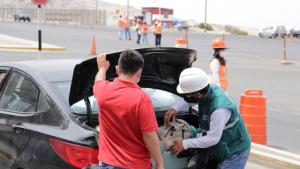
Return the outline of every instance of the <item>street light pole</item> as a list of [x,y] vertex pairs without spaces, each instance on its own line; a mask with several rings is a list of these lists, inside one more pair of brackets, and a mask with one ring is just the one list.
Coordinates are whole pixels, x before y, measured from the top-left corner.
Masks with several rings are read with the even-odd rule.
[[95,14],[96,12],[95,22],[95,26],[97,24],[98,18],[98,0],[96,0],[96,9]]
[[204,30],[206,33],[207,27],[207,0],[205,0],[205,12],[204,25]]
[[40,24],[41,16],[41,5],[38,5],[38,12],[37,13],[38,23],[37,28],[38,26],[38,50],[39,52],[42,51],[42,32],[40,28],[41,26],[40,27],[41,23]]
[[129,20],[129,0],[127,0],[127,17]]

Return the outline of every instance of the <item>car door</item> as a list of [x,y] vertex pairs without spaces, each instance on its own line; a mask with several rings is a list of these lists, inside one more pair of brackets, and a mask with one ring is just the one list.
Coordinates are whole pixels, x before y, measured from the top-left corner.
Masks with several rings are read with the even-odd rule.
[[0,68],[0,73],[5,72],[3,80],[1,83],[0,111],[0,169],[11,169],[13,165],[21,160],[19,157],[24,157],[23,152],[24,149],[28,143],[30,138],[30,130],[31,122],[36,111],[39,93],[38,89],[34,82],[30,79],[28,75],[20,71],[12,69],[8,70],[4,68]]

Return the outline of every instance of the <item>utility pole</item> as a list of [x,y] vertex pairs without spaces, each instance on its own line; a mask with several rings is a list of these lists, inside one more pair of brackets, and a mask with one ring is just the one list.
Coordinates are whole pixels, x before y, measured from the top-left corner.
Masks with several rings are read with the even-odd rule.
[[95,14],[96,12],[95,22],[95,26],[97,24],[98,18],[98,0],[96,0],[96,9]]
[[205,26],[204,29],[205,33],[207,30],[207,0],[205,0],[205,12],[204,25]]
[[127,0],[127,17],[129,20],[129,0]]

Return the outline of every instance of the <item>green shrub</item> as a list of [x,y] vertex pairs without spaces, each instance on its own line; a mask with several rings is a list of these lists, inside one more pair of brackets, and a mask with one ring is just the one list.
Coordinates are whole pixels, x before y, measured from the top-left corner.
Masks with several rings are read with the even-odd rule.
[[239,28],[231,26],[226,25],[225,27],[225,31],[228,32],[230,32],[232,34],[242,35],[247,36],[248,34],[248,32],[241,30]]
[[212,31],[213,29],[212,25],[205,23],[207,24],[203,23],[200,23],[198,27],[202,29],[209,30],[207,31]]

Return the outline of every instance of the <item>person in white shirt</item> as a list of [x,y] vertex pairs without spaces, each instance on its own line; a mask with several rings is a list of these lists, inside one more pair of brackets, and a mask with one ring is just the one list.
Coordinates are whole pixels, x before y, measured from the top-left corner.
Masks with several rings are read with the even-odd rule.
[[199,122],[199,132],[197,138],[186,139],[177,141],[171,149],[173,153],[177,155],[183,151],[191,148],[198,149],[200,148],[209,150],[213,161],[217,161],[217,169],[225,169],[229,168],[236,169],[243,169],[249,156],[251,141],[247,130],[236,105],[222,89],[218,86],[213,84],[209,84],[209,77],[202,69],[196,68],[189,68],[180,73],[179,82],[177,88],[177,92],[183,95],[183,99],[181,100],[169,110],[165,113],[165,125],[169,125],[169,122],[175,119],[176,113],[191,106],[198,106]]
[[209,75],[210,79],[209,79],[211,84],[215,84],[226,90],[228,86],[228,80],[227,73],[228,71],[226,65],[225,54],[225,50],[228,48],[226,44],[225,43],[224,39],[220,38],[218,38],[212,41],[212,47],[214,50],[213,58],[210,63],[209,68]]

